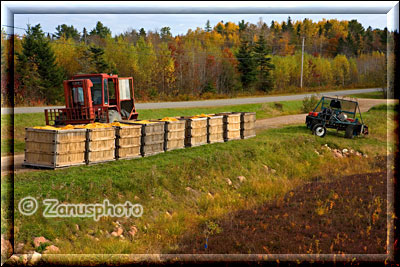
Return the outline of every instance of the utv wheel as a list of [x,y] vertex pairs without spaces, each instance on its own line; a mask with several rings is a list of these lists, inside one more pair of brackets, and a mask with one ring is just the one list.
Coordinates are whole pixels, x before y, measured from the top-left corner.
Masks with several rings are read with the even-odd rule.
[[349,125],[346,127],[345,134],[345,138],[352,139],[354,136],[354,127],[353,125]]
[[320,137],[324,137],[326,134],[326,127],[325,127],[321,124],[317,124],[313,127],[312,131],[314,135],[316,135]]
[[108,114],[109,116],[109,122],[111,123],[117,121],[121,121],[122,119],[120,114],[115,110],[109,110]]

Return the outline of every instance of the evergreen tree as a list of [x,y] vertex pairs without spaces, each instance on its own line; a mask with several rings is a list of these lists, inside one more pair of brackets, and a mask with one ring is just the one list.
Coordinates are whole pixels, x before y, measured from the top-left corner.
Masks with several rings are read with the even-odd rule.
[[68,26],[65,24],[61,24],[63,25],[58,25],[56,28],[57,33],[56,31],[55,35],[57,39],[61,38],[63,36],[67,39],[71,38],[75,40],[79,40],[80,39],[80,35],[77,29],[72,26]]
[[86,45],[87,41],[88,33],[85,27],[84,26],[82,33],[82,37],[81,41],[83,41]]
[[103,25],[100,21],[98,21],[95,28],[90,32],[90,35],[96,35],[101,37],[102,38],[106,38],[107,36],[111,36],[111,30],[107,27]]
[[244,22],[244,20],[238,22],[239,29],[239,33],[240,33],[246,29],[247,27],[247,23]]
[[210,25],[210,21],[208,20],[207,19],[205,30],[207,32],[211,32],[212,29]]
[[144,28],[141,28],[139,32],[139,35],[144,38],[146,37],[146,30],[145,32]]
[[96,73],[106,73],[116,71],[111,68],[109,64],[105,61],[104,56],[104,49],[100,47],[92,46],[88,48],[90,60],[91,63]]
[[238,69],[241,74],[241,79],[242,85],[244,90],[250,91],[251,88],[250,88],[252,84],[256,81],[256,65],[252,51],[248,41],[244,40],[242,40],[238,51],[236,55],[236,57],[239,63],[238,65]]
[[256,44],[254,48],[255,58],[256,64],[258,68],[258,89],[267,92],[271,90],[273,85],[272,82],[272,78],[270,73],[273,68],[274,70],[274,66],[271,62],[271,58],[269,57],[270,51],[267,46],[264,38],[263,35],[260,35]]
[[172,35],[170,31],[170,27],[163,27],[162,29],[161,27],[160,34],[161,38],[163,41],[167,41],[171,39]]
[[40,23],[34,27],[28,26],[25,37],[22,42],[22,53],[17,53],[18,61],[17,70],[21,75],[21,83],[29,95],[33,95],[45,100],[47,104],[54,104],[62,99],[63,93],[62,87],[63,75],[63,71],[56,63],[56,59],[54,53],[51,48],[49,42],[41,29]]

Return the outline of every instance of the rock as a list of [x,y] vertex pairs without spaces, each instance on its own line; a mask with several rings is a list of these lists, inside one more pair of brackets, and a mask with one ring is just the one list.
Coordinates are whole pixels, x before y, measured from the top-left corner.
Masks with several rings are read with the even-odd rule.
[[199,175],[196,176],[197,179],[201,179],[201,176]]
[[99,238],[95,237],[97,238],[94,238],[95,241],[99,241]]
[[111,236],[118,237],[118,236],[117,232],[113,231],[111,234]]
[[23,253],[23,249],[25,245],[24,243],[18,243],[15,247],[15,253],[17,254],[21,254]]
[[228,178],[226,178],[226,180],[228,184],[228,185],[232,185],[232,181]]
[[363,157],[368,158],[368,155],[367,154],[363,154]]
[[42,243],[51,242],[44,237],[42,236],[40,237],[35,237],[33,241],[34,245],[35,248],[39,247]]
[[140,200],[140,198],[139,197],[135,195],[134,198],[134,200]]
[[355,154],[356,156],[360,156],[361,158],[362,154],[360,152],[356,151]]
[[348,148],[347,150],[346,148],[342,150],[342,152],[343,154],[348,153]]
[[166,216],[168,217],[172,217],[172,216],[167,210],[166,212]]
[[42,256],[40,253],[34,252],[31,257],[29,263],[33,265],[34,265],[39,262]]
[[138,231],[136,226],[131,226],[130,229],[130,231],[128,232],[131,236],[132,238],[136,235],[137,231]]
[[7,258],[11,257],[12,254],[13,256],[13,248],[9,240],[5,239],[3,234],[2,236],[1,234],[1,252],[2,258],[4,254],[6,257]]
[[237,178],[239,179],[240,183],[242,183],[247,179],[243,176],[238,176]]
[[325,147],[328,147],[328,144],[324,144]]
[[214,197],[209,191],[207,195],[211,198],[214,199]]
[[116,222],[112,222],[112,224],[114,227],[118,227],[120,225]]
[[344,156],[338,151],[334,151],[334,156],[338,158],[342,158]]
[[51,254],[58,253],[60,251],[59,248],[53,245],[49,245],[51,246],[47,246],[44,252],[44,254]]
[[354,154],[356,152],[352,149],[351,148],[349,152],[352,154]]
[[[20,259],[21,258],[16,255],[12,255],[6,262],[11,265],[17,265],[19,263]],[[22,264],[25,265],[27,264],[27,260],[25,263]]]
[[23,254],[20,258],[20,259],[24,265],[27,265],[28,262],[28,258],[27,254]]
[[123,231],[124,230],[120,227],[116,229],[118,230],[116,231],[118,235],[118,236],[122,235]]
[[269,172],[269,169],[267,165],[263,165],[265,171]]
[[120,235],[119,238],[123,240],[126,238],[122,235]]
[[318,155],[320,155],[320,153],[316,150],[313,151]]
[[188,192],[194,190],[190,187],[186,187],[185,190],[188,191]]
[[75,224],[75,227],[76,231],[79,231],[80,229],[78,224]]
[[276,172],[276,170],[274,169],[269,170],[271,171],[271,173],[275,174]]

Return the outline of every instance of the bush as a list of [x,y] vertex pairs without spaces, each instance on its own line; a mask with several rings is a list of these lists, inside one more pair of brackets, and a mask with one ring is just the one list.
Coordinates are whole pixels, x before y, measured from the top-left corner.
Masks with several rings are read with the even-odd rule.
[[310,97],[305,97],[302,102],[303,105],[302,110],[305,113],[307,113],[313,110],[317,104],[319,100],[319,97],[317,95],[313,95]]

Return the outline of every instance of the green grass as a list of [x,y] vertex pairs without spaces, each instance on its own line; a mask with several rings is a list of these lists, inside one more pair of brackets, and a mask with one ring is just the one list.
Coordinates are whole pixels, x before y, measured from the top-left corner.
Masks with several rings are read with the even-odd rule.
[[[237,112],[257,112],[257,119],[266,118],[283,115],[297,114],[301,113],[302,101],[284,101],[282,102],[276,102],[258,104],[251,104],[231,106],[214,107],[194,108],[159,109],[147,109],[139,110],[139,119],[156,119],[168,116],[189,116],[204,113],[208,114],[228,111]],[[44,117],[44,113],[32,113],[28,114],[14,114],[14,138],[15,142],[14,149],[15,153],[22,153],[24,149],[25,127],[41,126],[45,125]],[[2,135],[2,155],[6,155],[11,153],[11,146],[6,144],[11,144],[10,136],[12,132],[11,123],[11,115],[1,115]],[[282,108],[275,106],[276,103],[282,104]]]
[[[83,166],[51,171],[43,171],[15,174],[14,187],[15,208],[21,199],[30,195],[41,201],[46,198],[55,198],[64,203],[100,203],[106,198],[112,203],[123,203],[127,200],[144,205],[144,215],[140,218],[103,218],[98,223],[89,218],[45,218],[41,215],[42,207],[33,216],[25,217],[15,210],[16,242],[24,242],[30,248],[33,237],[42,235],[59,247],[62,253],[161,253],[176,248],[176,243],[185,232],[197,230],[200,224],[210,222],[232,211],[253,206],[281,196],[286,192],[316,176],[321,177],[376,171],[376,155],[386,155],[386,127],[393,128],[396,122],[386,119],[386,110],[378,108],[362,115],[370,128],[370,137],[351,140],[343,138],[343,134],[329,131],[325,138],[314,137],[305,126],[301,125],[263,131],[254,138],[201,146],[168,152],[150,157],[131,160],[124,160],[89,166]],[[118,220],[126,231],[132,225],[137,225],[138,232],[134,239],[122,241],[112,237],[106,237],[101,231],[111,232],[114,228],[112,223]],[[352,148],[367,154],[368,158],[358,157],[335,159],[331,153],[321,148],[325,143],[334,148]],[[2,181],[2,200],[8,188],[6,176]],[[264,165],[277,170],[274,174],[266,172]],[[246,176],[246,181],[242,184],[237,180],[239,175]],[[234,185],[228,186],[226,178],[230,178]],[[193,188],[195,192],[187,191],[187,187]],[[79,225],[80,231],[75,230],[75,224]],[[315,150],[319,151],[323,156],[316,155]],[[393,114],[393,108],[388,111]],[[166,212],[172,215],[167,217]]]
[[367,93],[355,94],[347,95],[348,97],[361,98],[378,99],[384,99],[384,95],[383,92],[379,91],[375,92],[371,92]]

